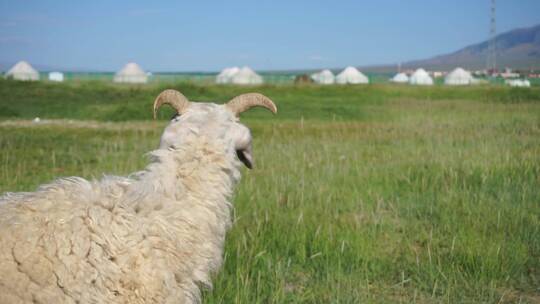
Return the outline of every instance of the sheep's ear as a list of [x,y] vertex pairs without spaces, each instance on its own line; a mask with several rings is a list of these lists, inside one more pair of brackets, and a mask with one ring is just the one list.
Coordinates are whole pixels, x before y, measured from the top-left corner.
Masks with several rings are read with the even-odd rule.
[[241,150],[236,150],[237,156],[239,159],[247,168],[252,169],[253,167],[253,159],[251,151],[251,147],[248,147],[248,148]]

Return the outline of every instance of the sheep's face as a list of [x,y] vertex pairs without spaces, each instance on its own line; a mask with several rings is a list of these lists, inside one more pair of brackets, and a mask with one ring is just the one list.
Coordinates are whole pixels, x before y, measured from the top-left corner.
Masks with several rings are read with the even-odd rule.
[[225,106],[212,103],[191,102],[182,114],[177,114],[173,116],[169,124],[165,129],[161,138],[160,147],[161,149],[177,148],[187,144],[195,138],[203,136],[211,140],[217,140],[226,145],[225,150],[228,153],[235,153],[240,161],[247,167],[251,169],[253,165],[252,147],[251,144],[252,138],[250,130],[240,122],[236,115]]

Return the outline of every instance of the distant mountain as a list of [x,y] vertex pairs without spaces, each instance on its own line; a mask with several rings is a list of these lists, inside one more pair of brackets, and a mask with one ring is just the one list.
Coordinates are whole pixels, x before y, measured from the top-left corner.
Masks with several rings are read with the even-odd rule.
[[[518,69],[540,69],[540,24],[532,27],[517,29],[497,35],[496,40],[497,67],[500,69],[507,67]],[[482,69],[486,66],[488,46],[488,40],[480,43],[468,46],[453,53],[437,56],[429,59],[406,62],[402,67],[409,68],[423,67],[429,69],[447,70],[459,66],[470,69]]]

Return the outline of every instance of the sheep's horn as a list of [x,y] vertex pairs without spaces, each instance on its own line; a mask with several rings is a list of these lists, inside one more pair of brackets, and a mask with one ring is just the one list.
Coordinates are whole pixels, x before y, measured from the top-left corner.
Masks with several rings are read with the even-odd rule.
[[277,106],[267,97],[261,94],[257,93],[246,93],[248,94],[243,94],[236,97],[229,101],[225,106],[237,116],[241,113],[248,110],[253,107],[258,106],[263,107],[269,110],[276,115],[277,111]]
[[158,109],[164,104],[168,104],[174,108],[179,114],[183,114],[189,106],[190,104],[189,100],[185,96],[179,92],[171,89],[167,89],[160,93],[155,100],[153,107],[154,119],[156,119]]

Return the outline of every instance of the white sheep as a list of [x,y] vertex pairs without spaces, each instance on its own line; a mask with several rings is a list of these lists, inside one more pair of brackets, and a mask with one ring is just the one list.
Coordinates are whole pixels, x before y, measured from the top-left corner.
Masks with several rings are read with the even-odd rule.
[[221,266],[225,234],[231,224],[229,199],[239,178],[240,159],[247,167],[252,168],[251,137],[249,129],[238,122],[238,114],[254,106],[262,106],[276,114],[277,109],[273,102],[261,94],[251,93],[238,96],[224,105],[189,102],[179,91],[165,90],[154,101],[154,116],[161,104],[170,104],[178,113],[164,130],[159,149],[151,153],[152,159],[147,168],[128,177],[106,177],[98,181],[89,181],[76,177],[61,179],[42,186],[35,192],[19,193],[7,193],[0,197],[0,303],[200,303],[200,286],[212,287],[210,278]]

